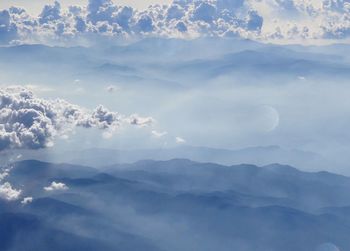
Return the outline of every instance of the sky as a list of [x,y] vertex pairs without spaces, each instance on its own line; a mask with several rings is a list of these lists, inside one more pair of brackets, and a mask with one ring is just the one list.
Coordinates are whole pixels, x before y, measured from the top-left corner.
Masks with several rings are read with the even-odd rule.
[[[45,4],[53,4],[55,0],[37,0],[33,1],[23,0],[0,0],[0,9],[6,9],[12,6],[21,7],[26,9],[29,14],[33,15],[38,15],[42,9]],[[170,3],[170,0],[118,0],[114,0],[115,3],[119,5],[125,5],[130,6],[134,8],[141,9],[146,9],[149,5],[157,3],[163,3],[165,4]],[[88,0],[61,0],[59,1],[63,7],[67,7],[71,5],[87,5]]]
[[[88,155],[104,166],[109,158],[104,153],[118,155],[105,149],[137,150],[142,149],[186,149],[190,146],[203,147],[191,151],[198,157],[216,155],[224,159],[228,152],[220,149],[240,149],[258,147],[236,152],[244,157],[254,155],[254,162],[276,163],[273,153],[283,156],[283,164],[300,161],[304,170],[324,169],[349,175],[350,151],[350,87],[350,45],[317,46],[307,47],[302,45],[330,39],[334,43],[343,42],[350,38],[350,0],[177,0],[173,2],[157,0],[62,0],[58,2],[45,0],[0,0],[0,197],[9,200],[19,199],[26,186],[22,184],[23,174],[28,173],[28,186],[32,184],[39,168],[34,169],[34,176],[27,170],[17,172],[19,183],[4,179],[12,169],[11,162],[25,159],[26,150],[51,162],[65,157],[79,160],[79,150],[93,149]],[[71,183],[56,183],[50,177],[50,183],[42,187],[37,195],[30,194],[37,188],[27,190],[30,197],[24,197],[22,204],[30,203],[44,193],[55,193],[59,190],[74,189],[74,179],[66,179]],[[213,180],[205,172],[198,174],[204,185],[195,187],[189,182],[191,190],[212,192],[204,188]],[[293,176],[296,171],[288,167],[270,166],[265,170],[278,173],[283,169]],[[147,206],[156,186],[151,185],[152,193],[137,193],[137,200],[143,194]],[[88,196],[95,208],[101,197],[101,188],[95,197]],[[158,241],[163,222],[156,222],[154,235]],[[267,197],[289,194],[268,188]],[[181,231],[197,224],[197,219],[187,225],[180,221]],[[305,201],[318,204],[321,198],[304,197]],[[174,177],[187,177],[187,168],[185,173],[176,169]],[[128,210],[111,208],[113,212],[122,212],[119,216],[128,215]],[[294,42],[294,46],[276,45],[279,41]],[[90,230],[81,232],[77,225],[77,236],[87,236]],[[184,191],[182,179],[174,191]],[[210,174],[225,182],[215,171],[208,169]],[[147,222],[142,214],[135,222]],[[108,194],[101,204],[106,205],[110,198]],[[153,3],[169,4],[161,6],[148,6]],[[216,243],[222,243],[220,230]],[[103,219],[116,218],[104,213]],[[239,243],[247,237],[239,235]],[[92,178],[100,183],[98,174]],[[126,194],[130,195],[129,185],[128,181]],[[225,222],[226,214],[218,221]],[[14,5],[25,9],[9,8]],[[40,179],[34,184],[44,184]],[[93,212],[103,212],[99,207]],[[209,151],[205,147],[218,148]],[[183,161],[175,160],[176,166]],[[137,229],[131,224],[129,229]]]
[[[31,44],[68,47],[67,51],[45,51],[46,57],[35,53],[35,47],[23,47],[29,54],[22,58],[20,53],[11,54],[1,47],[0,68],[0,85],[8,86],[13,84],[41,86],[35,90],[51,90],[50,98],[63,98],[71,103],[51,102],[34,98],[32,103],[22,92],[13,94],[3,93],[4,97],[11,95],[14,103],[25,98],[28,108],[42,102],[45,107],[54,107],[53,113],[60,118],[42,131],[37,131],[36,124],[28,130],[46,134],[43,141],[29,140],[27,131],[14,137],[12,132],[17,130],[17,120],[8,128],[0,128],[4,141],[0,148],[41,148],[52,145],[53,140],[60,136],[66,141],[68,131],[60,129],[77,127],[79,131],[91,127],[106,130],[102,137],[95,133],[105,146],[116,148],[113,142],[124,142],[130,147],[176,146],[183,143],[222,148],[238,148],[259,145],[278,145],[310,151],[341,149],[348,151],[350,134],[339,133],[347,130],[349,116],[344,116],[349,94],[347,83],[349,75],[348,65],[350,61],[346,47],[338,46],[320,49],[314,48],[299,48],[296,53],[288,51],[291,47],[279,48],[274,55],[267,46],[266,51],[250,52],[254,47],[257,51],[263,44],[284,41],[295,44],[312,44],[327,39],[335,43],[341,43],[350,38],[350,0],[326,1],[321,4],[307,0],[254,0],[230,1],[224,0],[176,1],[166,6],[151,6],[142,12],[110,1],[90,0],[90,4],[78,1],[69,1],[74,7],[65,10],[60,4],[37,1],[27,5],[26,10],[31,9],[43,10],[40,16],[15,8],[0,11],[0,46]],[[119,41],[131,48],[121,57],[117,57]],[[91,52],[68,50],[77,46],[103,49]],[[122,141],[120,136],[114,141],[114,133],[123,130],[132,130]],[[206,44],[207,37],[218,38],[213,44]],[[244,70],[235,73],[233,69],[251,69],[248,75]],[[205,60],[198,68],[195,59]],[[7,9],[9,2],[1,1],[2,6]],[[39,122],[45,126],[50,117]],[[343,102],[338,102],[340,94],[344,95]],[[337,88],[328,84],[338,81]],[[341,123],[333,124],[330,116]],[[277,63],[271,65],[272,55]],[[304,100],[301,105],[294,100]],[[135,113],[141,116],[135,121]],[[11,4],[22,3],[11,0]],[[92,145],[96,145],[96,141],[91,139]],[[327,57],[331,52],[336,55]],[[234,58],[232,53],[238,53]]]

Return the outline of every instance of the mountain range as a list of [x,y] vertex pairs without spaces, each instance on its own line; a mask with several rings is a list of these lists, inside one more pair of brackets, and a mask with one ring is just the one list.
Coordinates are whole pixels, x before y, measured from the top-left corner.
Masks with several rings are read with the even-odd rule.
[[[348,235],[350,228],[350,196],[348,192],[350,188],[350,178],[326,172],[304,172],[290,166],[275,164],[260,167],[246,164],[227,166],[211,163],[203,163],[182,159],[175,159],[166,161],[145,160],[130,164],[117,164],[97,169],[85,166],[65,164],[55,164],[33,160],[27,160],[14,163],[7,180],[13,187],[22,189],[22,197],[32,196],[34,201],[25,204],[14,201],[1,200],[0,213],[0,237],[3,250],[164,250],[214,250],[237,250],[252,251],[257,249],[274,251],[281,250],[318,251],[325,247],[337,247],[341,250],[348,250],[350,246]],[[44,190],[53,182],[65,184],[66,189]]]
[[[297,166],[301,169],[310,171],[323,170],[327,170],[331,167],[334,171],[341,165],[335,166],[339,163],[333,163],[321,155],[313,152],[294,149],[288,149],[277,146],[267,146],[251,147],[233,150],[205,147],[185,146],[171,148],[139,149],[127,150],[100,148],[92,148],[83,150],[56,152],[51,152],[50,150],[40,151],[21,151],[21,159],[29,159],[33,158],[45,161],[61,162],[98,167],[115,164],[127,163],[131,163],[146,159],[159,160],[166,160],[179,158],[192,160],[202,162],[212,162],[225,165],[230,165],[248,163],[258,165],[267,165],[275,163]],[[5,159],[7,156],[3,156]]]
[[[190,40],[185,40],[154,38],[147,38],[134,43],[87,48],[83,47],[53,47],[42,45],[24,45],[0,47],[0,66],[9,73],[16,71],[16,75],[4,75],[0,80],[5,81],[21,81],[24,76],[27,82],[36,82],[46,80],[46,84],[73,81],[78,78],[92,87],[91,83],[110,81],[126,82],[130,85],[170,88],[190,88],[195,86],[198,82],[203,84],[217,79],[228,78],[239,81],[243,79],[247,82],[275,82],[288,75],[289,80],[295,80],[300,76],[320,81],[336,78],[340,80],[349,77],[348,57],[342,52],[349,47],[345,45],[319,46],[284,46],[265,44],[244,39],[217,39],[205,38]],[[57,75],[56,79],[52,79],[53,74]]]

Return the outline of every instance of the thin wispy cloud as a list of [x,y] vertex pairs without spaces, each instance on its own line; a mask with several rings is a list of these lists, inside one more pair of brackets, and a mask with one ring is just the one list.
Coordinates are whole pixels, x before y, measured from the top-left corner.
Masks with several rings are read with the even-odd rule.
[[186,140],[184,138],[180,137],[176,137],[175,140],[177,144],[182,144],[186,143]]
[[157,138],[161,138],[168,134],[168,132],[164,131],[160,131],[152,130],[151,132],[153,136]]

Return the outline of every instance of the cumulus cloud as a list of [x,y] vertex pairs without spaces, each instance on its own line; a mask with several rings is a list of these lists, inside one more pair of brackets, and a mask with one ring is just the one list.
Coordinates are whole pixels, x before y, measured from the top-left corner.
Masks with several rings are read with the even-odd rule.
[[80,37],[88,39],[96,35],[108,37],[119,37],[123,38],[151,36],[176,37],[221,36],[233,30],[239,33],[243,31],[250,32],[248,27],[258,33],[261,27],[262,19],[256,11],[243,1],[216,0],[194,1],[175,1],[167,6],[153,5],[141,12],[130,7],[119,6],[108,0],[90,0],[86,7],[71,6],[68,10],[63,10],[57,1],[53,4],[44,6],[42,11],[38,17],[31,16],[23,9],[13,8],[0,12],[0,38],[2,43],[17,43],[36,42],[46,43],[74,41],[81,41]]
[[61,99],[49,100],[36,97],[31,90],[21,87],[8,87],[0,89],[0,150],[13,149],[37,149],[49,147],[54,144],[54,139],[58,136],[65,136],[71,132],[77,127],[90,128],[96,128],[104,130],[115,131],[123,124],[128,124],[140,126],[147,126],[152,124],[154,120],[150,117],[140,117],[136,114],[129,117],[110,111],[101,105],[92,110],[92,111],[70,103]]
[[234,36],[265,41],[282,40],[293,41],[298,40],[341,39],[350,38],[350,4],[348,0],[325,0],[321,1],[303,0],[211,0],[186,1],[174,0],[170,5],[153,5],[142,11],[136,10],[130,7],[116,5],[112,0],[89,0],[88,6],[72,6],[67,10],[61,8],[59,2],[44,6],[39,16],[31,16],[23,9],[13,7],[7,10],[0,11],[0,43],[4,44],[19,43],[78,44],[82,41],[92,43],[96,41],[95,36],[127,39],[131,37],[139,38],[152,36],[184,38],[191,38],[205,36]]
[[61,7],[59,3],[60,2],[55,1],[54,4],[55,5],[45,5],[40,15],[39,16],[39,21],[41,24],[45,24],[51,22],[61,19]]
[[127,122],[128,120],[130,124],[135,125],[142,127],[149,126],[155,122],[155,120],[151,117],[142,117],[137,114],[134,114],[127,118]]
[[215,18],[217,10],[215,5],[212,4],[208,2],[204,2],[204,1],[199,4],[195,8],[192,15],[192,19],[196,21],[203,21],[209,23],[213,22]]
[[3,168],[5,169],[1,171],[0,174],[0,181],[3,181],[8,175],[9,177],[9,173],[11,168]]
[[0,11],[0,43],[8,43],[13,40],[17,38],[17,28],[16,24],[12,22],[10,12],[7,10],[2,10],[4,11]]
[[20,201],[22,202],[20,203],[24,205],[32,203],[33,199],[33,197],[26,197],[22,199],[24,200]]
[[118,113],[110,111],[100,104],[98,107],[93,110],[91,114],[81,113],[81,111],[77,111],[75,107],[73,110],[70,110],[72,117],[75,121],[76,118],[76,125],[86,127],[84,128],[89,128],[96,127],[100,129],[108,129],[112,127],[119,127],[120,123],[122,120],[121,116]]
[[11,184],[8,182],[3,183],[5,184],[0,184],[0,198],[11,201],[16,200],[18,199],[22,191],[21,190],[17,190],[13,188]]
[[45,187],[44,188],[45,191],[58,191],[67,190],[69,189],[67,185],[63,183],[59,182],[57,182],[53,181],[49,186]]

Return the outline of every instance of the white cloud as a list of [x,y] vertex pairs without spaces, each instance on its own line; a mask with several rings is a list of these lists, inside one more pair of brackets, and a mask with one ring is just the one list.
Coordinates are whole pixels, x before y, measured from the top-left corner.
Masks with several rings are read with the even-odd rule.
[[139,38],[152,36],[186,38],[191,38],[203,36],[233,36],[266,41],[307,41],[345,39],[350,37],[350,3],[346,0],[327,0],[323,1],[307,0],[243,0],[231,1],[223,0],[175,1],[167,6],[153,5],[142,11],[128,7],[116,5],[113,1],[90,0],[88,6],[73,6],[68,9],[61,9],[59,2],[50,5],[46,5],[39,16],[30,16],[25,10],[18,8],[12,8],[0,12],[0,43],[6,44],[29,43],[64,44],[78,44],[82,41],[90,43],[97,41],[95,36],[122,38]]
[[136,114],[129,117],[110,111],[101,105],[91,111],[70,103],[61,99],[49,100],[36,97],[31,90],[21,87],[8,87],[0,89],[0,150],[11,149],[36,149],[49,147],[54,144],[54,139],[58,136],[67,138],[67,134],[71,133],[76,127],[92,128],[92,127],[113,132],[117,130],[121,124],[127,124],[141,126],[147,126],[153,123],[154,119],[150,117],[140,117]]
[[45,191],[52,191],[63,190],[67,190],[69,189],[67,185],[63,183],[59,182],[57,182],[53,181],[49,186],[45,187],[44,188]]
[[11,201],[16,200],[18,199],[22,191],[21,190],[17,190],[13,188],[11,184],[9,182],[5,182],[5,183],[0,185],[0,198]]
[[133,115],[126,119],[128,120],[130,124],[135,125],[142,127],[148,126],[152,125],[155,121],[152,117],[142,117],[137,114],[133,114]]
[[20,201],[22,202],[20,203],[24,205],[32,203],[33,199],[33,197],[26,197],[22,199],[24,200]]
[[[12,8],[0,15],[4,21],[4,28],[0,32],[3,37],[0,41],[4,43],[23,43],[27,42],[44,43],[66,43],[88,39],[92,42],[91,37],[96,35],[122,38],[151,36],[174,37],[222,36],[227,32],[233,31],[238,33],[242,30],[249,32],[258,33],[261,28],[262,20],[259,14],[242,1],[235,3],[230,3],[224,0],[190,1],[175,1],[167,6],[154,5],[141,12],[130,7],[118,6],[111,1],[91,0],[86,7],[72,7],[67,10],[63,10],[58,2],[51,5],[46,5],[38,17],[28,15],[25,10]],[[237,11],[241,15],[236,15]]]
[[175,140],[177,144],[182,144],[186,143],[186,140],[181,137],[176,137]]
[[0,181],[4,180],[9,174],[6,170],[5,172],[0,173]]
[[165,131],[161,132],[154,130],[151,131],[151,132],[153,136],[157,138],[161,138],[169,133]]

